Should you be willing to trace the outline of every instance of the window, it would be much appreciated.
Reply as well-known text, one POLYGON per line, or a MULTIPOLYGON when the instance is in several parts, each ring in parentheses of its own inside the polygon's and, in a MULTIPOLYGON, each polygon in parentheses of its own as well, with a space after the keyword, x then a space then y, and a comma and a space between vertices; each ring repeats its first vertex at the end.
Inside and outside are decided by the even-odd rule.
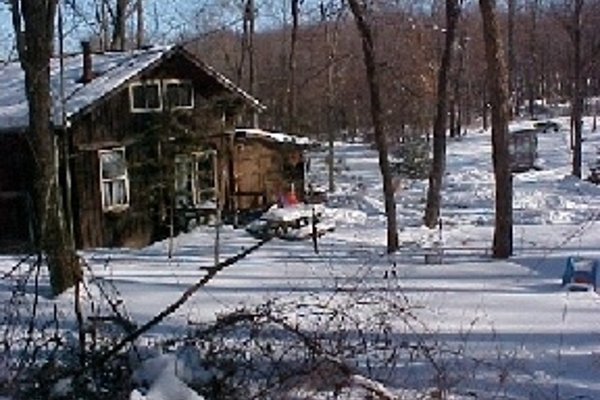
POLYGON ((170 80, 164 82, 165 103, 167 107, 171 109, 192 108, 194 107, 194 102, 193 87, 190 81, 184 81, 170 80))
POLYGON ((142 112, 157 111, 162 109, 161 90, 160 82, 156 81, 149 81, 145 82, 135 83, 130 86, 130 95, 131 107, 133 112, 142 112))
POLYGON ((164 108, 173 109, 190 109, 194 107, 194 94, 192 82, 187 81, 171 79, 162 81, 158 80, 154 80, 132 83, 130 86, 130 102, 132 112, 139 113, 160 111, 164 108))
POLYGON ((179 207, 210 207, 215 205, 217 191, 216 189, 217 185, 215 173, 216 153, 214 150, 208 150, 203 152, 177 156, 175 162, 175 180, 176 202, 179 207))
POLYGON ((129 205, 129 182, 125 157, 125 148, 117 148, 109 150, 99 150, 100 166, 101 190, 103 211, 109 211, 127 208, 129 205))

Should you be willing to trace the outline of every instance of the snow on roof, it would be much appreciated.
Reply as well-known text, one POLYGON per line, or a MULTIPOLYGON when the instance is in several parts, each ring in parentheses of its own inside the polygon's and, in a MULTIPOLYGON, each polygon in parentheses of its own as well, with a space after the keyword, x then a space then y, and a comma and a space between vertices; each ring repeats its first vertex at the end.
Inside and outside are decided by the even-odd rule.
MULTIPOLYGON (((92 54, 92 67, 95 77, 91 82, 84 84, 80 82, 83 70, 83 54, 67 56, 63 58, 64 72, 64 92, 65 104, 64 109, 67 119, 88 107, 152 65, 172 50, 175 46, 162 46, 148 49, 125 52, 108 52, 100 54, 92 54)), ((24 73, 18 60, 0 66, 0 73, 4 77, 0 83, 0 130, 8 130, 21 129, 28 126, 28 106, 24 86, 24 73)), ((62 126, 61 87, 60 59, 51 59, 51 96, 53 100, 53 118, 55 125, 62 126)), ((256 105, 260 106, 257 100, 237 87, 226 78, 204 63, 200 63, 208 73, 229 89, 234 89, 238 93, 256 105)))
MULTIPOLYGON (((96 78, 87 84, 79 83, 82 76, 83 56, 80 54, 67 56, 63 59, 64 69, 64 85, 65 113, 68 118, 90 105, 140 72, 162 57, 172 47, 160 47, 146 50, 127 52, 109 52, 101 54, 92 54, 92 66, 96 78)), ((24 86, 24 73, 18 61, 13 61, 0 68, 0 72, 4 78, 0 83, 0 129, 5 130, 24 128, 28 125, 28 106, 24 86)), ((62 125, 61 86, 60 59, 51 59, 50 71, 51 79, 51 96, 53 100, 53 116, 55 124, 62 125)))
POLYGON ((294 135, 278 132, 272 132, 264 130, 257 128, 236 128, 235 133, 243 133, 248 136, 259 137, 265 138, 265 139, 280 143, 288 143, 303 146, 310 146, 315 144, 316 142, 306 137, 294 135))

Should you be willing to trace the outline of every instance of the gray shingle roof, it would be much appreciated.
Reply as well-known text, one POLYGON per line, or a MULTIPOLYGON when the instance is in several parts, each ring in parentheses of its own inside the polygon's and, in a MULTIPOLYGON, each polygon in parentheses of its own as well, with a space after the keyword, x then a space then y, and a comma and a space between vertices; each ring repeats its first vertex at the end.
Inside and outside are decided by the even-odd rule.
MULTIPOLYGON (((108 52, 100 54, 92 54, 92 66, 96 77, 91 82, 84 84, 79 82, 82 75, 83 63, 83 58, 81 54, 65 56, 63 60, 64 70, 64 92, 65 102, 64 109, 67 119, 85 109, 126 82, 154 64, 177 47, 167 46, 126 52, 108 52)), ((0 65, 0 123, 0 131, 23 129, 28 126, 28 108, 24 85, 24 73, 18 60, 0 65)), ((62 126, 61 83, 60 63, 59 59, 51 59, 51 94, 53 106, 52 114, 56 126, 62 126)), ((262 107, 259 102, 206 64, 199 62, 200 66, 208 73, 229 89, 241 96, 258 108, 262 107)))

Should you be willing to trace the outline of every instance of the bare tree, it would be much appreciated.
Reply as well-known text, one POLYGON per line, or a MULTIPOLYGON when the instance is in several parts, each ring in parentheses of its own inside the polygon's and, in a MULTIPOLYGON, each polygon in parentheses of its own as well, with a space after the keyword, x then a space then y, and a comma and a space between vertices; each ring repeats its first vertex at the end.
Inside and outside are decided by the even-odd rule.
POLYGON ((572 138, 573 151, 572 164, 572 175, 582 178, 582 120, 584 109, 584 78, 583 73, 584 67, 584 63, 582 51, 582 21, 584 4, 584 0, 575 0, 568 3, 570 17, 565 26, 570 39, 573 50, 572 70, 571 101, 571 116, 572 138))
MULTIPOLYGON (((255 0, 246 0, 244 5, 243 20, 242 54, 242 60, 240 64, 240 81, 243 74, 244 62, 244 55, 247 55, 248 73, 248 81, 247 88, 250 93, 255 96, 257 95, 257 88, 255 54, 255 21, 256 15, 255 0)), ((256 128, 258 124, 258 113, 254 112, 253 124, 256 128)))
POLYGON ((366 4, 357 0, 346 0, 354 17, 357 28, 361 37, 368 84, 370 93, 371 115, 374 132, 374 136, 378 153, 380 170, 382 175, 385 209, 387 220, 387 252, 392 253, 398 250, 399 246, 398 239, 395 194, 395 190, 392 181, 390 165, 388 155, 388 146, 384 127, 382 102, 380 92, 379 72, 376 60, 376 54, 374 41, 371 26, 366 16, 367 10, 366 4))
POLYGON ((303 0, 291 0, 290 4, 291 8, 292 23, 290 39, 290 49, 288 63, 288 129, 291 133, 297 130, 297 109, 296 76, 296 68, 297 64, 296 59, 296 53, 298 38, 299 20, 300 6, 303 0))
POLYGON ((437 101, 437 109, 434 123, 433 140, 433 162, 429 177, 429 183, 425 216, 425 225, 433 229, 437 224, 440 215, 441 197, 441 189, 443 177, 445 169, 447 117, 449 106, 448 101, 449 97, 448 93, 449 89, 449 77, 452 66, 452 62, 455 45, 457 27, 460 16, 461 8, 460 0, 446 0, 446 29, 445 44, 438 76, 437 101))
POLYGON ((572 158, 572 174, 577 177, 582 178, 582 136, 584 107, 588 78, 597 74, 597 71, 593 71, 593 66, 598 64, 598 55, 600 51, 600 37, 597 33, 599 1, 595 0, 564 0, 550 3, 550 9, 554 17, 562 26, 567 35, 570 52, 568 66, 570 73, 563 74, 563 76, 570 76, 565 87, 569 88, 568 93, 571 103, 571 146, 573 151, 572 158))
POLYGON ((34 2, 23 0, 11 0, 10 4, 19 58, 25 74, 25 87, 29 110, 29 126, 27 138, 31 145, 34 161, 34 181, 32 190, 35 208, 35 245, 46 257, 49 269, 53 294, 60 294, 78 282, 81 277, 81 267, 75 251, 73 238, 66 221, 67 215, 59 185, 57 136, 51 127, 50 64, 53 48, 54 26, 58 0, 42 0, 34 2))
POLYGON ((507 48, 508 60, 509 82, 509 89, 512 96, 513 105, 515 109, 513 113, 518 114, 518 102, 515 95, 516 91, 516 66, 515 33, 515 28, 516 6, 517 0, 507 0, 508 13, 507 30, 507 48))
MULTIPOLYGON (((97 34, 101 51, 108 49, 116 51, 123 51, 127 48, 141 48, 144 44, 145 34, 144 11, 144 4, 143 0, 95 0, 95 21, 99 27, 97 34), (127 24, 130 19, 135 17, 135 34, 128 38, 127 29, 127 24)), ((76 0, 69 0, 71 8, 76 9, 78 6, 76 0)))
POLYGON ((535 114, 535 99, 537 95, 537 79, 538 79, 536 71, 538 70, 538 52, 539 52, 537 40, 538 16, 538 11, 540 0, 533 0, 530 5, 530 23, 529 46, 530 60, 527 61, 527 76, 526 74, 527 87, 528 107, 531 118, 534 118, 535 114))
POLYGON ((334 110, 334 104, 335 96, 334 89, 335 61, 337 50, 338 35, 337 34, 337 28, 331 29, 329 18, 331 3, 327 7, 322 1, 320 4, 321 22, 324 23, 325 35, 325 39, 327 46, 327 75, 326 96, 327 100, 326 113, 326 125, 328 140, 328 153, 327 157, 328 163, 328 189, 331 194, 335 191, 334 172, 334 161, 335 157, 334 144, 335 135, 334 110))
POLYGON ((512 255, 513 243, 512 177, 510 165, 508 119, 509 115, 508 71, 506 64, 497 16, 496 0, 479 0, 480 9, 483 21, 483 29, 488 77, 489 94, 491 103, 492 123, 492 151, 495 179, 495 227, 493 243, 493 257, 498 258, 507 258, 512 255))
POLYGON ((127 8, 130 0, 117 0, 115 9, 113 17, 113 31, 111 45, 111 50, 118 50, 122 51, 125 49, 126 39, 126 32, 127 8))
POLYGON ((144 12, 144 7, 143 0, 137 0, 136 5, 136 17, 137 21, 136 32, 136 48, 141 49, 144 45, 145 35, 144 12))

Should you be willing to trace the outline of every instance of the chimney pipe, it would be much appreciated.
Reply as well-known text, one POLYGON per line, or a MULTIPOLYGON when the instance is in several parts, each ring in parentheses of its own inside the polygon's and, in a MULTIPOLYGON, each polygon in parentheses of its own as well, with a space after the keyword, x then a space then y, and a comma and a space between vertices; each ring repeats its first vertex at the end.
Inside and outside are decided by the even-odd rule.
POLYGON ((90 41, 82 41, 81 44, 82 48, 83 62, 83 69, 82 76, 80 82, 86 84, 92 81, 94 77, 92 66, 91 45, 90 41))

